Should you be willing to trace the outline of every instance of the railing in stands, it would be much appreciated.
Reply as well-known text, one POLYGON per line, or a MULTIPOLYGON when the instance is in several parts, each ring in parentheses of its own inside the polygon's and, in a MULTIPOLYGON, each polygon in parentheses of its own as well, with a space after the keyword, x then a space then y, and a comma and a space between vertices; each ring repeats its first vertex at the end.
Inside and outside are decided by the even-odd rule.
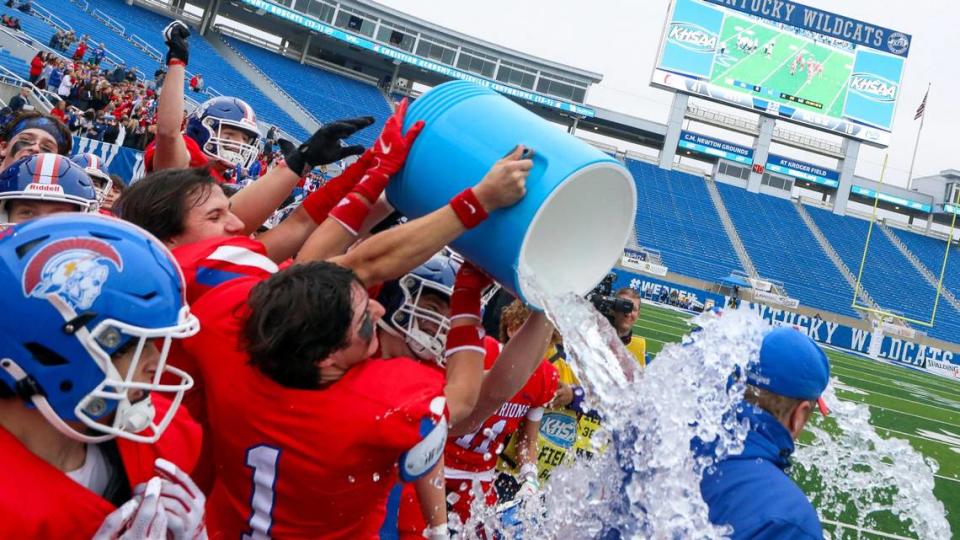
POLYGON ((160 62, 162 58, 160 51, 135 34, 129 34, 128 40, 156 61, 160 62))
MULTIPOLYGON (((244 62, 268 81, 275 90, 285 97, 299 109, 306 117, 310 119, 318 125, 322 126, 323 122, 316 118, 311 112, 267 75, 255 64, 223 39, 221 37, 221 42, 236 53, 244 62)), ((226 29, 228 34, 235 38, 247 41, 255 41, 256 43, 266 45, 268 49, 273 50, 278 54, 282 54, 279 50, 278 46, 262 39, 218 25, 213 29, 222 33, 226 29)))
POLYGON ((204 91, 204 92, 213 97, 221 97, 223 94, 214 88, 208 86, 204 91))
POLYGON ((29 86, 31 95, 35 98, 43 112, 48 113, 54 106, 41 89, 39 89, 17 74, 0 65, 0 82, 15 86, 19 88, 25 85, 29 86))
POLYGON ((114 19, 99 9, 96 9, 90 14, 97 19, 110 29, 118 33, 122 36, 126 35, 125 27, 114 19))
POLYGON ((73 28, 61 18, 55 15, 41 5, 35 2, 32 6, 33 13, 46 22, 59 29, 65 31, 73 31, 73 28))
POLYGON ((89 5, 87 1, 85 0, 69 0, 73 3, 77 5, 85 12, 89 11, 89 5))

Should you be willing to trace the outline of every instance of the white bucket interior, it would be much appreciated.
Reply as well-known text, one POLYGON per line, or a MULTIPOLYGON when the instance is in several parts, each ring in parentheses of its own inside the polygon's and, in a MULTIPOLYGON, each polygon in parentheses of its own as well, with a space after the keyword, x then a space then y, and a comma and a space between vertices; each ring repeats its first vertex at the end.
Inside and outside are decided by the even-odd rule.
POLYGON ((530 268, 545 291, 551 294, 569 292, 584 294, 593 288, 606 274, 622 254, 634 222, 637 202, 636 187, 628 172, 621 166, 606 162, 585 167, 571 175, 550 194, 535 216, 527 231, 520 253, 520 264, 530 268))

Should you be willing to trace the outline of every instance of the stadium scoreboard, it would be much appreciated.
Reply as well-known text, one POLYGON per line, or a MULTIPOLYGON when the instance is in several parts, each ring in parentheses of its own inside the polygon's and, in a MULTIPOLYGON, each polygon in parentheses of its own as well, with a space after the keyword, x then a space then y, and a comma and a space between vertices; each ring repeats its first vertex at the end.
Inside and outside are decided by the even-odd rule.
POLYGON ((651 85, 743 108, 881 146, 888 146, 905 62, 912 39, 910 35, 793 2, 781 0, 675 0, 669 12, 651 85))

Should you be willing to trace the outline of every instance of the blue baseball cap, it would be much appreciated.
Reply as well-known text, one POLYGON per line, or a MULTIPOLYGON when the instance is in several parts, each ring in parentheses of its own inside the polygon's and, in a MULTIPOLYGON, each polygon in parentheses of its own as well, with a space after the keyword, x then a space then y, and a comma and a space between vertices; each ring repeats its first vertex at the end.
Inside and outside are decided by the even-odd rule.
POLYGON ((829 411, 821 396, 829 381, 830 367, 828 358, 818 345, 804 333, 793 328, 782 327, 774 329, 763 338, 759 355, 759 361, 751 364, 747 370, 747 383, 765 389, 776 394, 795 399, 817 400, 821 413, 827 415, 829 411))

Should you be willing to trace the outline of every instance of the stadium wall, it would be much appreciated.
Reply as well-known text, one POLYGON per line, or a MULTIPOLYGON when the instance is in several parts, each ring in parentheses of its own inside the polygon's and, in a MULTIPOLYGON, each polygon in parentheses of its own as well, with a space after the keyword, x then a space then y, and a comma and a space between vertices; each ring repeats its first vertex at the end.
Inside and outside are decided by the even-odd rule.
MULTIPOLYGON (((769 323, 776 326, 793 326, 802 330, 819 343, 866 356, 870 351, 875 334, 868 329, 839 322, 831 313, 825 318, 812 314, 751 302, 743 301, 739 308, 752 310, 769 323)), ((878 354, 878 358, 924 370, 939 376, 960 379, 960 345, 945 343, 927 338, 918 339, 914 341, 883 335, 878 354)), ((616 267, 613 271, 617 276, 613 288, 628 287, 635 289, 644 297, 658 297, 660 292, 665 290, 669 293, 675 290, 679 296, 684 296, 704 304, 711 300, 714 305, 726 306, 731 297, 698 288, 627 271, 616 267)))

